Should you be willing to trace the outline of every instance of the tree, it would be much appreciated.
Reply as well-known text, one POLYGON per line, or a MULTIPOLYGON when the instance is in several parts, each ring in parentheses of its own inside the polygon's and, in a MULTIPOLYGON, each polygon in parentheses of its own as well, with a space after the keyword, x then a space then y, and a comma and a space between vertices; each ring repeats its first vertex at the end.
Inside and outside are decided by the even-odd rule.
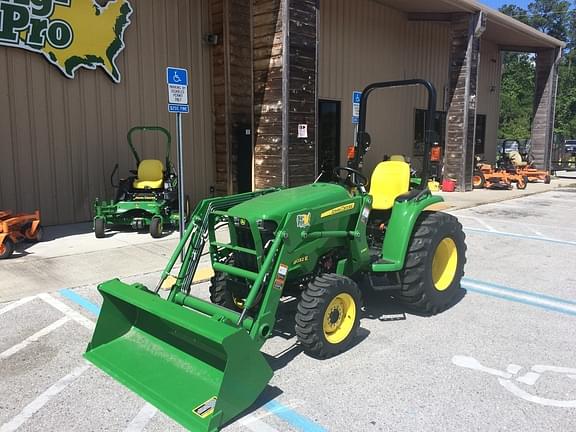
MULTIPOLYGON (((567 43, 559 69, 559 77, 556 107, 556 115, 555 132, 563 136, 576 138, 576 67, 572 66, 576 57, 576 12, 570 2, 562 0, 535 0, 528 5, 528 10, 509 4, 503 6, 500 11, 555 38, 562 40, 567 43)), ((529 138, 533 112, 534 76, 534 67, 533 56, 525 53, 506 53, 504 59, 501 92, 501 107, 499 133, 500 138, 529 138)))

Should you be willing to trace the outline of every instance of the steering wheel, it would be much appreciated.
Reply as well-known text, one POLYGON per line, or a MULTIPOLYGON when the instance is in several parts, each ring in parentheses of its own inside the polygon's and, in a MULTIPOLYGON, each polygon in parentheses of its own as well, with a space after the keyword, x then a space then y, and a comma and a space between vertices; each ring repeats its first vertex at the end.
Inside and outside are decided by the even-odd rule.
POLYGON ((363 174, 356 170, 349 167, 340 166, 334 168, 333 171, 334 175, 341 179, 340 172, 344 171, 348 173, 345 179, 343 179, 343 182, 349 182, 353 186, 357 187, 359 189, 364 189, 368 182, 368 180, 363 174))

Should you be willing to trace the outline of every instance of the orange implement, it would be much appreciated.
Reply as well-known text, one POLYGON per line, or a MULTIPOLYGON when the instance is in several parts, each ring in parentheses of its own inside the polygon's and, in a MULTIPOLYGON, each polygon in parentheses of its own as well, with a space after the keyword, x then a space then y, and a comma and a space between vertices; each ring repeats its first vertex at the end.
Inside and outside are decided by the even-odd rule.
POLYGON ((34 241, 40 241, 42 236, 42 228, 40 224, 40 213, 38 210, 33 213, 25 213, 15 214, 9 211, 0 211, 0 259, 4 259, 10 257, 14 251, 15 244, 23 240, 34 241))
POLYGON ((480 188, 507 190, 512 188, 512 183, 516 184, 517 189, 525 189, 529 180, 528 177, 516 171, 512 172, 501 169, 494 169, 491 165, 478 160, 477 159, 476 168, 472 180, 473 188, 477 189, 480 188))

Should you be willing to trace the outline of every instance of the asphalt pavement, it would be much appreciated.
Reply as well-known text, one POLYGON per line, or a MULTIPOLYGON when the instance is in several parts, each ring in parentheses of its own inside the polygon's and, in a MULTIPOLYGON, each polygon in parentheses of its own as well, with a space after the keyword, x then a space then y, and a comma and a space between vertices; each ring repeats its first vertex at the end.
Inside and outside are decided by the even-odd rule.
MULTIPOLYGON (((446 210, 457 216, 466 230, 468 251, 460 302, 436 317, 418 317, 382 294, 367 294, 358 338, 351 350, 331 359, 318 361, 303 353, 293 333, 293 300, 281 305, 276 333, 262 348, 275 373, 262 397, 246 414, 223 429, 227 431, 283 432, 288 431, 502 431, 576 431, 576 356, 573 351, 576 328, 576 221, 574 215, 576 188, 562 188, 479 206, 453 205, 446 210)), ((102 301, 93 283, 85 283, 91 271, 85 271, 79 287, 65 280, 44 289, 30 279, 17 282, 26 284, 23 293, 0 305, 0 431, 102 431, 179 431, 183 428, 81 358, 90 337, 102 301)), ((119 244, 110 250, 83 250, 72 262, 91 254, 129 261, 135 251, 155 255, 154 269, 125 271, 123 280, 154 285, 161 268, 157 262, 167 259, 177 236, 152 243, 133 244, 122 236, 115 237, 119 244)), ((207 299, 207 283, 194 285, 194 294, 207 299)), ((49 257, 43 263, 49 270, 49 257)), ((70 237, 70 245, 79 244, 70 237)), ((77 267, 69 272, 83 272, 77 267)))

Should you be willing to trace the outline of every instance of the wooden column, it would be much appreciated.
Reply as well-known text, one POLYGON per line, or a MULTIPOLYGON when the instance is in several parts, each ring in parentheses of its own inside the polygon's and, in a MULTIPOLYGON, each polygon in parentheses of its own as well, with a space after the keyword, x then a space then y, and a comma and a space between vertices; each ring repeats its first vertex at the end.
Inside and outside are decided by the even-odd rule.
POLYGON ((451 39, 448 95, 445 108, 447 112, 446 143, 444 166, 444 177, 455 179, 457 184, 456 190, 461 191, 472 190, 472 178, 474 167, 474 155, 476 112, 477 86, 480 56, 480 37, 485 28, 485 16, 481 13, 475 14, 459 13, 452 15, 450 33, 451 39))
POLYGON ((296 186, 313 182, 316 175, 316 113, 317 103, 316 90, 317 68, 317 0, 289 0, 289 34, 288 117, 288 186, 296 186), (298 138, 298 125, 307 125, 307 138, 298 138))
POLYGON ((316 20, 317 12, 315 0, 253 0, 253 46, 255 155, 254 178, 256 188, 284 185, 293 186, 310 182, 315 177, 316 125, 316 20), (298 124, 307 124, 308 138, 298 138, 298 124))
POLYGON ((238 192, 238 183, 237 162, 240 142, 242 134, 250 133, 252 126, 252 77, 251 0, 211 0, 212 33, 219 39, 212 49, 215 144, 215 191, 219 196, 238 192))
POLYGON ((553 140, 554 123, 555 115, 555 104, 557 88, 558 74, 558 63, 561 53, 559 49, 552 48, 540 50, 536 52, 536 64, 534 106, 534 116, 532 125, 531 140, 531 151, 535 161, 535 165, 541 169, 550 169, 551 148, 553 140))

